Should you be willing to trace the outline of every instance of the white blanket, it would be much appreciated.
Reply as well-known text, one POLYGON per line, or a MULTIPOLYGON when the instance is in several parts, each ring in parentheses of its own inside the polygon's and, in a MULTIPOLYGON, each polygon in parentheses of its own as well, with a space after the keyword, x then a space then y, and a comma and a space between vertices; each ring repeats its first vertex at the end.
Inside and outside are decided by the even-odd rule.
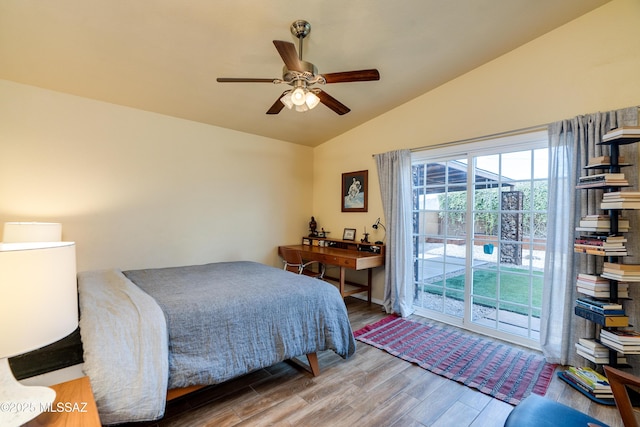
POLYGON ((168 334, 164 314, 154 299, 132 283, 118 270, 79 272, 78 279, 80 314, 80 329, 84 352, 84 372, 90 377, 101 421, 105 425, 125 422, 154 420, 164 416, 168 379, 168 334))

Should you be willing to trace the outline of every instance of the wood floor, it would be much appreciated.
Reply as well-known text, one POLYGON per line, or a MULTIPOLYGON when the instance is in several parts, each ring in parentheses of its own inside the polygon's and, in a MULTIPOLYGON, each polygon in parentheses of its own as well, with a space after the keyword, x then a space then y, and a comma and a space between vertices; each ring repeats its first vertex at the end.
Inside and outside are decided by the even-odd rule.
MULTIPOLYGON (((357 355, 345 361, 331 351, 318 354, 322 374, 316 378, 289 363, 282 363, 200 391, 176 400, 169 404, 164 419, 155 422, 132 424, 130 426, 297 426, 392 426, 403 427, 432 426, 461 427, 502 426, 513 406, 441 377, 358 341, 357 355)), ((555 377, 545 397, 559 401, 591 415, 613 427, 623 427, 616 408, 595 404, 555 377)), ((352 326, 356 330, 385 316, 380 306, 349 297, 346 301, 352 326)))

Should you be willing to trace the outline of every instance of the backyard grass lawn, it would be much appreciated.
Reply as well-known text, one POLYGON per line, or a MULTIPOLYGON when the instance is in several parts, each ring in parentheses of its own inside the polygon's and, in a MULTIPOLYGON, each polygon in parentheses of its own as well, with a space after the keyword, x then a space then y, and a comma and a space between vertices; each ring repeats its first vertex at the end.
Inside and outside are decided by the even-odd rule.
MULTIPOLYGON (((529 276, 516 273, 523 271, 516 268, 500 267, 500 301, 510 303, 529 305, 529 276)), ((497 285, 497 271, 495 267, 491 269, 474 269, 473 294, 478 297, 486 297, 488 300, 483 300, 482 304, 495 308, 495 303, 489 300, 495 300, 497 295, 496 291, 497 285)), ((461 274, 447 279, 447 291, 455 291, 447 294, 450 298, 462 299, 464 288, 465 275, 461 274)), ((537 276, 532 276, 532 307, 541 308, 542 298, 543 276, 541 271, 537 276)), ((424 287, 424 291, 436 294, 442 295, 443 281, 438 281, 424 287)), ((515 311, 515 307, 508 307, 515 311)))

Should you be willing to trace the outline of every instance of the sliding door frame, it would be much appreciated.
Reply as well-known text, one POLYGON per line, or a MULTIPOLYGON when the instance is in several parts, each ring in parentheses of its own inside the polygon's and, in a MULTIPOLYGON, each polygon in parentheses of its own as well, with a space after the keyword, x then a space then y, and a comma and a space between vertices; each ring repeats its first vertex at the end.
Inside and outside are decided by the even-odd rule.
MULTIPOLYGON (((439 146, 431 149, 427 148, 418 150, 412 152, 412 165, 466 159, 468 170, 475 170, 474 159, 478 157, 544 148, 548 148, 548 136, 546 128, 536 130, 520 132, 499 136, 494 136, 466 142, 439 146)), ((467 190, 466 223, 465 258, 464 313, 463 318, 416 306, 416 314, 489 336, 509 341, 516 344, 536 349, 540 348, 538 340, 506 332, 474 323, 472 319, 472 276, 474 229, 474 191, 467 190)), ((473 188, 474 174, 467 172, 467 189, 473 188)), ((418 254, 414 253, 414 264, 418 254)))

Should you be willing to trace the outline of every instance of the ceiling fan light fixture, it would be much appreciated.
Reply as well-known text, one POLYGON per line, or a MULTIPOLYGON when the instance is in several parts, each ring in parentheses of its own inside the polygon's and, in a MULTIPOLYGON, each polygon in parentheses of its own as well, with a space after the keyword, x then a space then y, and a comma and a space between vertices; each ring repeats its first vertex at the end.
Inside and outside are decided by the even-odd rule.
POLYGON ((291 91, 290 91, 280 98, 280 100, 288 109, 292 109, 294 105, 292 101, 292 98, 291 91))
POLYGON ((322 90, 317 88, 309 89, 312 85, 319 84, 375 81, 380 80, 380 72, 376 69, 367 69, 320 74, 314 64, 303 60, 303 39, 309 35, 311 28, 310 24, 304 20, 297 20, 290 27, 292 34, 299 40, 299 47, 297 51, 295 45, 289 41, 273 40, 274 45, 284 64, 282 68, 282 78, 259 78, 217 77, 217 81, 223 83, 260 83, 283 84, 289 85, 291 89, 286 90, 265 113, 271 115, 279 114, 285 106, 292 110, 295 105, 297 111, 303 112, 315 108, 320 102, 340 116, 351 111, 348 107, 322 90))
POLYGON ((309 109, 312 109, 316 107, 320 101, 319 97, 314 94, 313 92, 309 91, 308 91, 306 95, 305 103, 309 109))
POLYGON ((306 98, 304 89, 300 87, 298 87, 291 92, 291 100, 293 104, 297 106, 301 106, 305 104, 305 102, 306 98))

